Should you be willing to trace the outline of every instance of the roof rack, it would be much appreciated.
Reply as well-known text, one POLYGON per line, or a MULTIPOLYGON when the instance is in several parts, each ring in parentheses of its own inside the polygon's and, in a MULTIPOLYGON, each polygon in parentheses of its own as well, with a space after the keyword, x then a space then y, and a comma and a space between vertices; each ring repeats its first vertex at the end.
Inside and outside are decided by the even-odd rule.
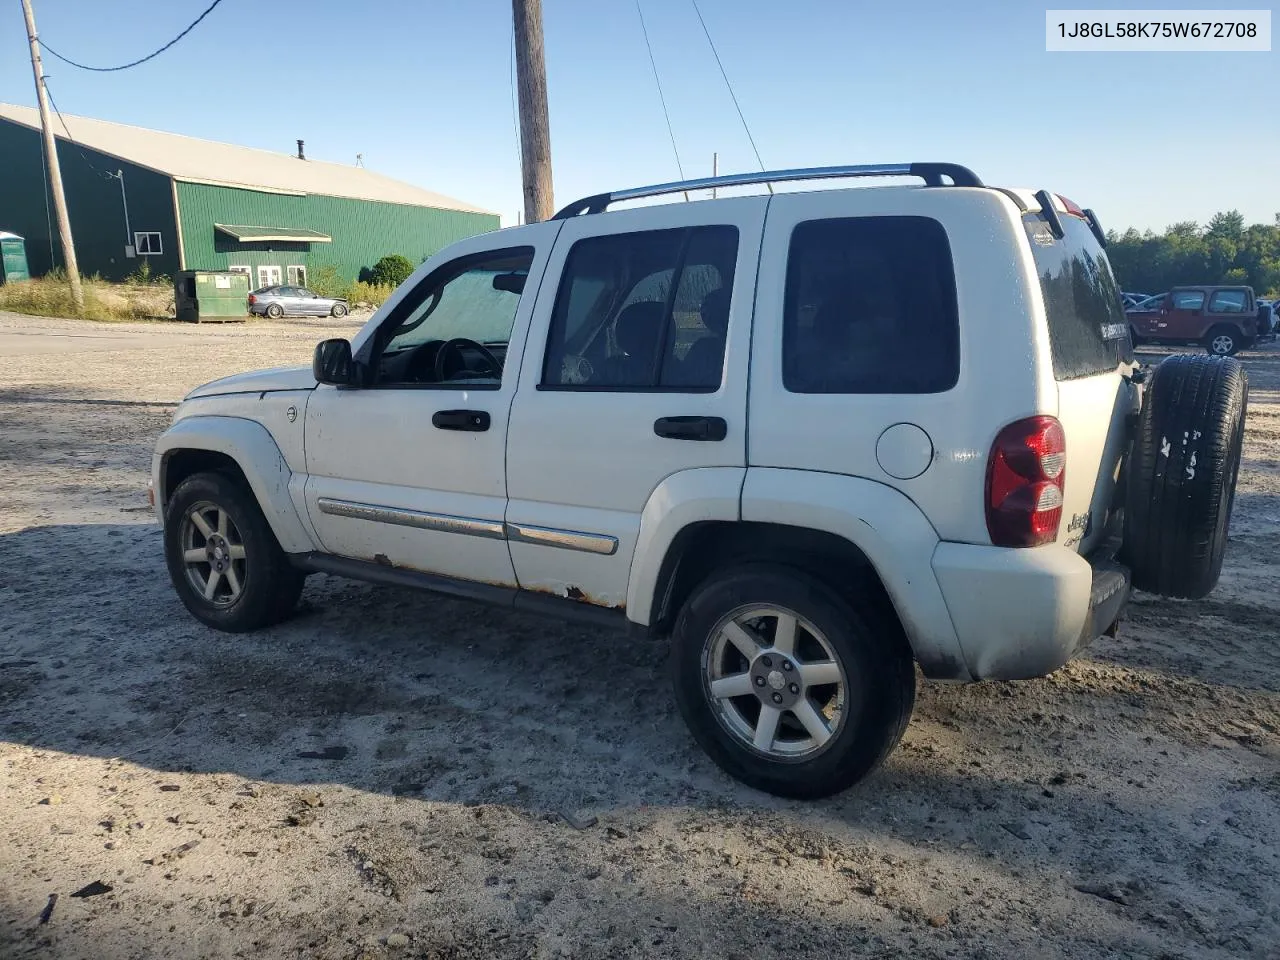
POLYGON ((580 199, 557 212, 552 219, 568 219, 584 213, 591 214, 604 212, 611 203, 692 190, 776 182, 821 179, 891 176, 918 176, 929 186, 944 186, 943 176, 949 178, 954 186, 982 187, 983 183, 971 170, 958 164, 939 162, 902 164, 877 164, 803 168, 717 176, 654 185, 604 193, 580 199))

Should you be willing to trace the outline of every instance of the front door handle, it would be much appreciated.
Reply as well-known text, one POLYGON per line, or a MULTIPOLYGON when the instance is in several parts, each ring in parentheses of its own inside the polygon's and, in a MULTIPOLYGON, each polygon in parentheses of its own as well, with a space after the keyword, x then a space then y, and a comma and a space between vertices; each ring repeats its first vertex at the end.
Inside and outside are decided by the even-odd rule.
POLYGON ((727 423, 723 418, 700 416, 673 416, 660 418, 654 422, 654 432, 658 437, 697 441, 721 441, 727 437, 727 423))
POLYGON ((474 432, 483 432, 489 429, 491 420, 488 412, 475 410, 443 410, 432 414, 432 425, 439 429, 474 432))

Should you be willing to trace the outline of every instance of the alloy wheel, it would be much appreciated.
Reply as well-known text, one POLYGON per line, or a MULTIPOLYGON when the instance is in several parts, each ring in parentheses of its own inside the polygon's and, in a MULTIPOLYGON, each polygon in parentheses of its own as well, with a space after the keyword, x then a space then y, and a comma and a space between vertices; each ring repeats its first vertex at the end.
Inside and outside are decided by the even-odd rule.
POLYGON ((183 517, 181 532, 182 557, 187 577, 192 588, 210 604, 220 607, 231 606, 243 592, 246 575, 246 551, 240 531, 225 509, 208 500, 192 504, 183 517))
POLYGON ((720 620, 708 638, 703 657, 704 691, 720 724, 745 746, 772 759, 788 761, 807 760, 824 750, 841 728, 850 709, 846 700, 849 687, 845 672, 830 642, 814 625, 790 610, 775 606, 753 605, 736 609, 720 620))

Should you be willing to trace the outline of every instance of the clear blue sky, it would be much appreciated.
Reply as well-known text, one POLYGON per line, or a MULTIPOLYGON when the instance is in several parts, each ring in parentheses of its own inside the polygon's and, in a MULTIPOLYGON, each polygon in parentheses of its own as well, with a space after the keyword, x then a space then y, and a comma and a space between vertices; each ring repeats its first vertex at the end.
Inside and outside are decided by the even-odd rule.
MULTIPOLYGON (((971 166, 987 183, 1049 188, 1097 210, 1106 227, 1155 227, 1236 207, 1251 221, 1271 222, 1280 205, 1280 53, 1045 53, 1043 15, 1047 4, 989 0, 868 3, 840 0, 699 0, 766 164, 771 167, 881 161, 952 160, 971 166)), ((371 169, 495 210, 511 223, 522 203, 512 104, 509 0, 226 0, 183 42, 148 64, 117 74, 87 74, 45 56, 50 87, 61 111, 289 152, 302 137, 312 158, 351 163, 360 152, 371 169)), ((557 204, 605 190, 676 178, 676 170, 633 0, 543 0, 557 204)), ((686 176, 709 174, 714 150, 723 172, 755 169, 753 156, 688 0, 642 0, 686 176)), ((140 57, 171 38, 208 4, 205 0, 34 0, 40 34, 54 49, 86 63, 113 64, 140 57)), ((6 0, 0 6, 0 101, 35 105, 20 5, 6 0)), ((1187 8, 1229 7, 1204 0, 1187 8)))

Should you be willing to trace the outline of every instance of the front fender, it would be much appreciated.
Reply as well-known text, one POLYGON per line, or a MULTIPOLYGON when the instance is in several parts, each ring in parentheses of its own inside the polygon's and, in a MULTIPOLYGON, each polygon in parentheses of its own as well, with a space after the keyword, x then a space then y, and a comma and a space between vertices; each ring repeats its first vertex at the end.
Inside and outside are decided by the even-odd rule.
POLYGON ((290 495, 290 485, 293 475, 269 431, 254 420, 233 417, 196 415, 177 421, 158 439, 153 456, 152 469, 157 511, 163 524, 167 465, 172 454, 180 450, 202 450, 224 454, 235 461, 244 475, 282 549, 288 553, 301 553, 318 549, 298 515, 290 495))
POLYGON ((747 471, 741 501, 742 520, 796 526, 833 533, 852 543, 867 557, 882 581, 898 615, 915 656, 926 676, 937 679, 970 680, 967 663, 931 563, 939 538, 929 521, 909 498, 889 486, 865 479, 817 472, 753 467, 747 471))

